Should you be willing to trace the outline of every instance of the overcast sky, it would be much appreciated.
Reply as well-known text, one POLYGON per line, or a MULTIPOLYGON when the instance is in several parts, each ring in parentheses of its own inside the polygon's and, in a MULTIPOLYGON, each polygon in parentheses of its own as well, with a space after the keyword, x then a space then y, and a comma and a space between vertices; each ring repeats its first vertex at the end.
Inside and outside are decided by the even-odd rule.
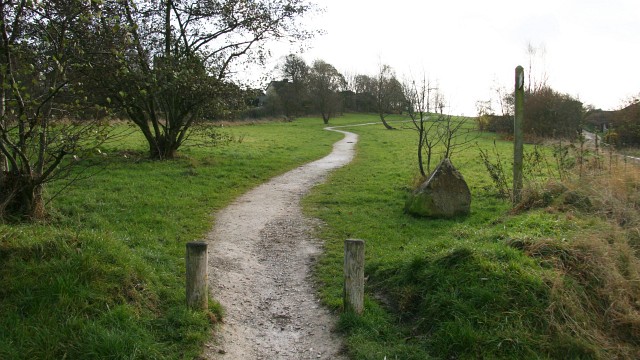
MULTIPOLYGON (((495 83, 512 89, 515 66, 522 65, 527 69, 529 64, 528 44, 544 49, 544 57, 539 55, 534 58, 534 74, 546 73, 550 85, 557 90, 579 98, 583 103, 606 109, 618 108, 625 99, 640 92, 640 0, 539 0, 535 1, 501 0, 468 1, 456 0, 427 1, 417 0, 368 1, 364 0, 315 0, 326 11, 308 20, 309 25, 323 29, 326 33, 309 42, 310 48, 300 55, 309 63, 316 59, 324 59, 342 72, 374 75, 381 62, 393 66, 399 78, 412 76, 418 78, 423 73, 438 83, 450 105, 453 114, 475 115, 475 101, 489 99, 495 83)), ((289 49, 275 50, 274 59, 286 55, 289 49)))

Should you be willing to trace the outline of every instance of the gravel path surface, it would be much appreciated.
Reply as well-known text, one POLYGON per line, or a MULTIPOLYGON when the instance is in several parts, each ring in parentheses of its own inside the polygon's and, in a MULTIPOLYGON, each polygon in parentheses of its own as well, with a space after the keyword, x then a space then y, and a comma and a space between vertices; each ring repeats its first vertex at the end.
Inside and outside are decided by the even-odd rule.
POLYGON ((335 320, 329 311, 320 305, 310 278, 312 266, 322 247, 321 242, 310 235, 315 220, 303 217, 299 200, 315 185, 323 181, 329 171, 347 164, 353 157, 357 134, 327 128, 346 134, 344 139, 334 144, 332 153, 324 158, 305 165, 275 178, 245 194, 216 215, 215 227, 208 236, 210 289, 213 295, 225 308, 224 322, 216 337, 207 343, 203 355, 205 359, 344 359, 340 337, 332 332, 335 320))

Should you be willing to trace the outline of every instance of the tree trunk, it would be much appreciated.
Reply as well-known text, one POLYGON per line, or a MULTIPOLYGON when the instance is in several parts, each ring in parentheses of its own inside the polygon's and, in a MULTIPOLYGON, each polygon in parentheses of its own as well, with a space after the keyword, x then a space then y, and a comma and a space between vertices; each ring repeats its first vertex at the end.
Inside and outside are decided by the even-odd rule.
MULTIPOLYGON (((6 128, 5 111, 6 107, 5 109, 6 92, 4 89, 0 89, 0 122, 2 122, 3 128, 6 128)), ((0 174, 4 174, 5 171, 8 171, 9 167, 7 157, 2 153, 0 153, 0 174)), ((5 84, 5 80, 4 73, 0 72, 0 84, 5 84)))
POLYGON ((32 177, 18 174, 5 172, 1 180, 0 189, 0 218, 35 219, 42 219, 45 215, 45 211, 43 197, 43 188, 42 184, 37 184, 32 177))
POLYGON ((165 15, 165 55, 166 59, 169 59, 171 52, 171 14, 172 0, 166 0, 165 15))
POLYGON ((387 130, 394 130, 395 128, 391 126, 386 122, 385 117, 383 114, 379 114, 381 121, 387 130))
POLYGON ((386 129, 389 130, 394 130, 395 128, 391 126, 383 119, 382 122, 386 129))
POLYGON ((164 160, 173 159, 176 157, 178 148, 179 148, 180 144, 177 140, 175 134, 165 133, 159 137, 152 139, 155 141, 149 141, 150 158, 158 160, 164 160))
POLYGON ((425 170, 424 172, 423 158, 424 138, 424 130, 421 125, 419 132, 418 153, 418 163, 420 172, 422 177, 426 177, 425 170))
POLYGON ((173 145, 169 144, 165 142, 162 142, 157 144, 150 144, 150 158, 157 160, 163 160, 174 159, 177 154, 177 147, 173 145))

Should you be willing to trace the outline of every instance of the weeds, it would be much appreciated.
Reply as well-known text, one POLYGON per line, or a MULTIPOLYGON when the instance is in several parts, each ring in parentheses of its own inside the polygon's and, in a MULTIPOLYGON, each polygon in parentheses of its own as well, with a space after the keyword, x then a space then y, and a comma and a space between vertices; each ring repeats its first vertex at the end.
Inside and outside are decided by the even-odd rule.
POLYGON ((488 150, 479 149, 481 159, 494 185, 498 192, 498 196, 507 199, 511 199, 512 193, 511 188, 507 179, 507 174, 503 160, 500 153, 497 149, 495 140, 494 139, 492 151, 494 152, 490 155, 488 150), (492 155, 496 160, 491 160, 492 155))
MULTIPOLYGON (((510 245, 521 250, 547 268, 553 269, 553 275, 545 277, 551 293, 548 309, 550 327, 558 334, 575 334, 574 344, 584 344, 576 347, 587 351, 580 357, 595 358, 638 358, 640 354, 640 268, 640 244, 637 240, 640 232, 640 168, 628 163, 626 158, 619 162, 611 145, 608 150, 608 165, 601 154, 587 146, 585 138, 581 136, 576 144, 559 142, 551 145, 551 154, 535 145, 525 155, 525 175, 526 184, 521 202, 514 207, 511 214, 518 214, 542 208, 546 213, 565 214, 569 218, 595 218, 601 229, 592 228, 567 239, 536 239, 508 241, 510 245)), ((485 149, 480 151, 480 156, 500 196, 504 198, 506 180, 505 167, 494 144, 493 162, 485 149)))

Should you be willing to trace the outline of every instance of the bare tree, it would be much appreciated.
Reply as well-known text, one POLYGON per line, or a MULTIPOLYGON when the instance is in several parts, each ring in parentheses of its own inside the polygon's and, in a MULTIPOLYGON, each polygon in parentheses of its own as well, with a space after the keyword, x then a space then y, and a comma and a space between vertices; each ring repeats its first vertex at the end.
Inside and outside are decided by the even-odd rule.
POLYGON ((437 120, 438 124, 437 130, 441 138, 444 149, 443 152, 442 157, 451 159, 455 153, 462 151, 472 146, 479 135, 471 124, 470 120, 466 118, 453 116, 448 114, 440 113, 437 120))
POLYGON ((408 102, 408 113, 412 120, 413 129, 418 132, 418 139, 417 160, 420 173, 425 178, 431 171, 431 164, 435 157, 450 158, 457 152, 470 146, 478 135, 474 130, 473 125, 469 126, 466 124, 471 124, 467 119, 450 115, 444 113, 444 97, 430 81, 423 75, 421 80, 417 82, 413 80, 405 81, 403 88, 404 95, 408 102), (432 114, 431 109, 437 111, 432 114))
POLYGON ((548 87, 548 75, 544 67, 546 54, 546 47, 542 43, 537 46, 533 45, 531 42, 527 42, 526 51, 528 58, 528 83, 526 91, 530 93, 535 93, 543 89, 548 87), (538 69, 538 75, 535 74, 535 69, 538 69))
POLYGON ((441 134, 437 132, 438 121, 430 121, 431 97, 431 92, 437 88, 432 87, 430 80, 429 82, 424 74, 422 78, 418 83, 414 80, 405 81, 403 88, 404 95, 408 103, 408 113, 412 120, 413 127, 418 133, 418 140, 417 159, 420 173, 424 178, 430 172, 431 162, 434 152, 435 147, 442 142, 441 134), (426 167, 427 171, 425 173, 425 155, 426 157, 426 167))

